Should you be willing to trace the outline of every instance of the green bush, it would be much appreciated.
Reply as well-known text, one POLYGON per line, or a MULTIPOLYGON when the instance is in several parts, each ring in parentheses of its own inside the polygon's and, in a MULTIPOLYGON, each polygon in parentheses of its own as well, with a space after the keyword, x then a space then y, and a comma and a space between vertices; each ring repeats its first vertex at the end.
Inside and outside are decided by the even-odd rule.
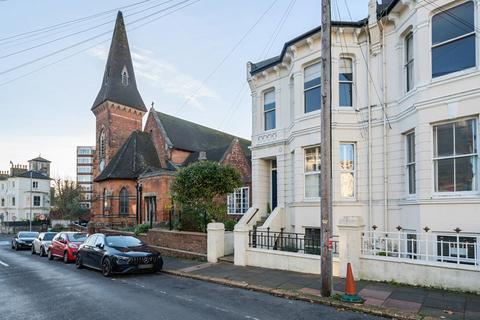
POLYGON ((147 233, 150 228, 150 225, 148 224, 140 224, 135 227, 135 231, 134 231, 137 236, 142 233, 147 233))
POLYGON ((224 222, 225 230, 226 231, 233 231, 234 229, 234 227, 237 222, 234 220, 228 220, 224 222))

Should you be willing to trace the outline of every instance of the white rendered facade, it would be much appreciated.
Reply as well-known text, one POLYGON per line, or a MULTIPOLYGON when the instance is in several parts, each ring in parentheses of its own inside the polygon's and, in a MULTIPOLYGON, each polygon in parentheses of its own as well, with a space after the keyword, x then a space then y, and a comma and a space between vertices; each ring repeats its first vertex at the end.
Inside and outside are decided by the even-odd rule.
MULTIPOLYGON (((405 231, 420 232, 427 226, 431 233, 448 236, 455 235, 454 228, 460 228, 462 233, 480 243, 480 193, 478 171, 478 134, 480 106, 480 55, 478 33, 479 1, 434 0, 431 4, 408 0, 394 1, 384 17, 377 19, 377 3, 370 0, 368 21, 353 23, 336 23, 332 28, 332 114, 333 212, 334 234, 338 232, 337 223, 344 216, 361 216, 368 230, 375 226, 380 230, 392 232, 399 226, 405 231), (449 64, 458 65, 455 59, 438 58, 439 51, 456 41, 473 39, 473 48, 468 44, 457 59, 465 62, 472 57, 473 65, 460 66, 461 70, 442 75, 438 70, 449 64), (464 4, 467 10, 450 15, 464 30, 450 39, 435 40, 439 33, 441 13, 464 4), (340 106, 340 82, 352 87, 351 106, 340 106), (352 77, 339 77, 349 69, 352 77), (350 59, 351 67, 342 58, 350 59), (465 11, 473 15, 461 16, 465 11)), ((272 176, 276 175, 277 207, 282 208, 278 223, 269 218, 264 226, 300 233, 320 226, 320 203, 313 182, 318 171, 313 156, 320 145, 320 110, 306 112, 306 88, 314 88, 311 65, 320 62, 320 31, 316 30, 287 42, 279 60, 268 64, 248 64, 248 80, 252 95, 252 207, 259 209, 260 215, 265 216, 274 202, 272 176), (271 112, 275 109, 273 129, 271 112), (274 91, 274 106, 270 100, 274 91)), ((343 95, 342 104, 347 104, 343 95)))

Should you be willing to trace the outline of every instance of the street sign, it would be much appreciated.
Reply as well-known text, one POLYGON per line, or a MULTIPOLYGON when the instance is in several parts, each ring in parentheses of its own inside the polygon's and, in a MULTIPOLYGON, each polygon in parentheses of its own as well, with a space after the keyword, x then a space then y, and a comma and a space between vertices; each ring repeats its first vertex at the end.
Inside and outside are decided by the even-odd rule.
POLYGON ((40 214, 38 217, 39 219, 43 221, 43 220, 47 219, 46 218, 44 214, 40 214))

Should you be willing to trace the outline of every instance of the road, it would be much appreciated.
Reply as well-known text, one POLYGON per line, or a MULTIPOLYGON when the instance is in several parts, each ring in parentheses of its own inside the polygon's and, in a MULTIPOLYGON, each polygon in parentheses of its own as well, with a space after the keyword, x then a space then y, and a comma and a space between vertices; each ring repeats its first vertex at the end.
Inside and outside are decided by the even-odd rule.
POLYGON ((164 274, 154 274, 115 276, 111 278, 105 278, 98 272, 86 269, 77 270, 73 264, 66 265, 60 261, 49 261, 36 255, 32 256, 29 251, 16 252, 10 249, 6 236, 0 236, 0 319, 4 320, 99 319, 179 319, 183 320, 198 319, 339 319, 380 319, 375 317, 352 312, 341 311, 330 307, 285 299, 266 294, 228 287, 191 279, 176 277, 164 274))

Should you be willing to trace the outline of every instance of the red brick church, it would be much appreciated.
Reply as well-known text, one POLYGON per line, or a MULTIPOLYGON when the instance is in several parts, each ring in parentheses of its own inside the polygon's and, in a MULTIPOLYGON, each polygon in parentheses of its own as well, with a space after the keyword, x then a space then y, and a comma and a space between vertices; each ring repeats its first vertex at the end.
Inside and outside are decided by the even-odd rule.
MULTIPOLYGON (((147 110, 137 87, 127 36, 122 14, 120 11, 117 18, 101 87, 91 109, 96 118, 96 151, 93 170, 94 176, 92 210, 92 222, 132 224, 150 222, 156 223, 168 220, 168 212, 172 202, 169 195, 170 185, 178 169, 200 160, 208 160, 231 165, 237 168, 243 177, 245 187, 251 187, 250 141, 156 111, 152 106, 148 112, 145 126, 142 131, 142 120, 147 110)), ((245 210, 245 202, 238 208, 233 208, 234 214, 245 210)), ((250 198, 248 188, 241 189, 248 192, 243 197, 244 202, 250 198)), ((232 195, 232 201, 238 202, 236 195, 232 195)))

